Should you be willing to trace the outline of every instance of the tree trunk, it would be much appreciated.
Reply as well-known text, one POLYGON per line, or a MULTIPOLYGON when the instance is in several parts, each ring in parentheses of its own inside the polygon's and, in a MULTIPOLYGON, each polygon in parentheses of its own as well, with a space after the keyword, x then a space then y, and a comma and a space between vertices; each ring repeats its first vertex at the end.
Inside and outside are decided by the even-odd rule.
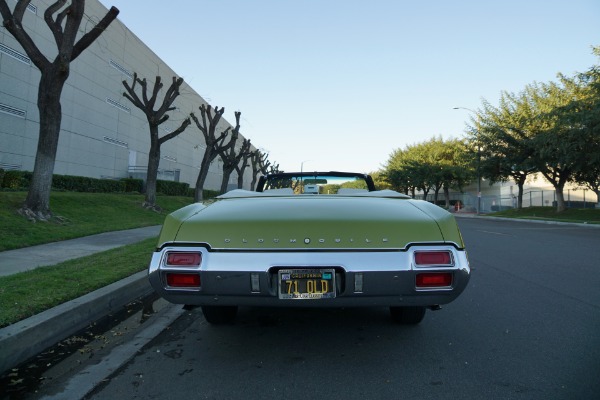
POLYGON ((567 169, 561 169, 563 170, 547 168, 544 170, 540 171, 547 181, 549 181, 555 189, 557 205, 556 212, 561 212, 565 211, 566 207, 564 199, 564 187, 568 179, 571 175, 571 171, 567 169))
POLYGON ((524 184, 526 179, 526 176, 521 177, 517 182, 518 188, 517 205, 517 209, 522 210, 523 206, 524 184))
MULTIPOLYGON (((209 167, 204 167, 206 159, 203 159, 202 163, 196 183, 195 187, 195 191, 194 202, 201 202, 203 199, 203 188, 209 171, 209 167)), ((206 164, 210 165, 210 161, 206 164)))
POLYGON ((557 212, 562 212, 566 210, 566 205, 564 199, 564 187, 566 183, 567 179, 565 177, 569 175, 565 173, 560 175, 557 181, 552 181, 553 186, 555 187, 557 204, 557 212))
POLYGON ((203 199, 203 190, 205 182, 207 178, 211 162, 216 158, 214 150, 207 145, 206 149, 202 160, 200 170, 197 179, 195 188, 194 202, 201 202, 203 199))
POLYGON ((518 186, 517 205, 517 209, 521 210, 523 207, 523 200, 524 190, 524 186, 523 184, 519 184, 518 186))
MULTIPOLYGON (((253 177, 250 185, 250 189, 251 191, 255 191, 256 185, 258 178, 258 174, 253 174, 253 177)), ((599 202, 598 204, 600 204, 600 200, 599 202)), ((598 198, 600 199, 600 197, 598 198)))
POLYGON ((423 194, 423 200, 426 201, 427 201, 427 197, 429 193, 429 188, 422 188, 423 194))
POLYGON ((158 126, 150 126, 151 145, 150 146, 146 180, 146 190, 144 207, 155 207, 156 203, 156 190, 158 169, 160 161, 160 145, 158 137, 158 126))
POLYGON ((235 168, 224 168, 223 171, 223 177, 221 186, 220 191, 221 194, 226 193, 230 177, 234 169, 235 168))
POLYGON ((32 216, 37 219, 46 220, 52 216, 49 204, 49 200, 61 125, 62 113, 60 99, 64 84, 69 74, 68 67, 62 68, 55 62, 46 71, 42 71, 38 92, 38 106, 40 122, 38 143, 33 175, 27 197, 20 213, 26 215, 32 216))
POLYGON ((563 189, 564 185, 560 186, 558 184, 555 188, 557 204, 557 208, 556 211, 558 212, 562 212, 566 210, 566 207, 564 197, 564 193, 563 189))
POLYGON ((447 185, 443 185, 443 193, 444 191, 446 209, 449 209, 450 207, 450 195, 449 188, 447 185))

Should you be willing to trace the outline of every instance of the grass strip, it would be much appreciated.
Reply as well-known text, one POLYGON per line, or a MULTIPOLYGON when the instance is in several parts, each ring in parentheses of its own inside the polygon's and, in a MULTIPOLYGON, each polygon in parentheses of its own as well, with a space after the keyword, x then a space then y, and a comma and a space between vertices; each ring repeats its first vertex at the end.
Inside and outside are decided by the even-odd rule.
POLYGON ((156 244, 156 238, 151 238, 138 243, 117 248, 57 264, 53 266, 44 267, 0 278, 0 328, 4 327, 105 286, 134 274, 147 268, 153 250, 156 244))
POLYGON ((46 243, 76 238, 104 232, 136 228, 162 224, 167 214, 193 202, 192 197, 157 196, 157 202, 164 210, 160 213, 143 208, 144 196, 131 194, 85 193, 67 192, 52 192, 50 202, 53 213, 61 218, 54 218, 47 222, 30 222, 16 212, 26 198, 26 192, 0 192, 0 251, 26 247, 46 243))

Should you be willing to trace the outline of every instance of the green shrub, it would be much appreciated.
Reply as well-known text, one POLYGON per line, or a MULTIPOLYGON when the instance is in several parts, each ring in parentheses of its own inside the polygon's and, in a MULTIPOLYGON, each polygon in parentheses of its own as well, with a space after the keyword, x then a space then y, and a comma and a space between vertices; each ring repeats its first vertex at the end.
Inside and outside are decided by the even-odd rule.
MULTIPOLYGON (((126 178, 117 180, 113 179, 101 179, 79 176, 63 175, 53 174, 52 190, 57 191, 76 192, 99 193, 115 193, 132 192, 139 193, 143 192, 144 183, 142 179, 126 178)), ((12 170, 7 171, 0 169, 0 187, 5 189, 16 190, 28 190, 33 172, 12 170)), ((190 188, 188 183, 161 180, 157 180, 157 193, 169 196, 181 196, 194 197, 195 188, 190 188)), ((213 198, 219 195, 219 191, 208 190, 204 190, 203 193, 205 199, 213 198)))
POLYGON ((14 189, 24 189, 28 188, 31 181, 31 172, 14 170, 10 170, 8 171, 4 171, 4 175, 1 184, 1 188, 14 189))
MULTIPOLYGON (((203 198, 204 200, 216 198, 220 193, 219 191, 204 189, 203 192, 203 198)), ((191 187, 187 189, 187 193, 183 195, 185 196, 194 198, 195 194, 195 188, 191 187)))
POLYGON ((209 199, 216 198, 220 193, 219 191, 203 189, 203 198, 205 199, 209 199))
POLYGON ((128 178, 124 178, 120 180, 124 183, 124 191, 128 193, 133 192, 142 193, 143 189, 143 183, 144 183, 142 179, 128 178))
POLYGON ((125 191, 125 183, 120 180, 104 179, 99 179, 87 177, 64 175, 54 175, 53 178, 52 189, 57 190, 80 192, 106 193, 123 192, 125 191))
POLYGON ((188 194, 189 184, 181 182, 167 181, 161 180, 157 180, 156 192, 162 194, 170 196, 185 196, 188 194))
POLYGON ((53 175, 52 189, 57 190, 67 191, 82 192, 87 192, 84 189, 88 187, 89 181, 84 177, 79 177, 64 175, 53 175))
POLYGON ((92 179, 90 187, 91 190, 96 193, 121 193, 125 191, 125 183, 120 180, 106 179, 92 179))

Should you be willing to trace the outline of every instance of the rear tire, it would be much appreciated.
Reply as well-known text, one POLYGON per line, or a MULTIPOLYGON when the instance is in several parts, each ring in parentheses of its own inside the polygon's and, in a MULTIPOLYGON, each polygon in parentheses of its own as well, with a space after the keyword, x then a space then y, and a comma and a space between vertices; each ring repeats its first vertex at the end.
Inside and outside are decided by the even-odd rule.
POLYGON ((233 322, 236 316, 238 308, 237 306, 202 306, 201 308, 204 315, 205 320, 209 323, 214 325, 218 325, 229 324, 233 322))
POLYGON ((420 323, 423 319, 425 315, 426 309, 425 307, 411 306, 406 307, 390 307, 390 314, 393 321, 400 324, 409 325, 415 325, 420 323))

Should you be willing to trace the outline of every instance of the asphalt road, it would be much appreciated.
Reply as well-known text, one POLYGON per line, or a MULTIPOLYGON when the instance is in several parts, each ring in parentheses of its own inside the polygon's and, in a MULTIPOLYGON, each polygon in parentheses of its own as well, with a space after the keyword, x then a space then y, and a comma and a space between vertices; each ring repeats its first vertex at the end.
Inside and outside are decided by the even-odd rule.
POLYGON ((206 324, 199 309, 186 312, 138 353, 134 359, 120 369, 87 397, 91 399, 284 399, 330 398, 336 399, 600 399, 600 230, 582 227, 468 219, 459 219, 467 246, 473 273, 470 285, 458 300, 435 312, 428 311, 424 321, 416 328, 391 324, 387 309, 298 310, 241 308, 236 325, 216 327, 206 324))

